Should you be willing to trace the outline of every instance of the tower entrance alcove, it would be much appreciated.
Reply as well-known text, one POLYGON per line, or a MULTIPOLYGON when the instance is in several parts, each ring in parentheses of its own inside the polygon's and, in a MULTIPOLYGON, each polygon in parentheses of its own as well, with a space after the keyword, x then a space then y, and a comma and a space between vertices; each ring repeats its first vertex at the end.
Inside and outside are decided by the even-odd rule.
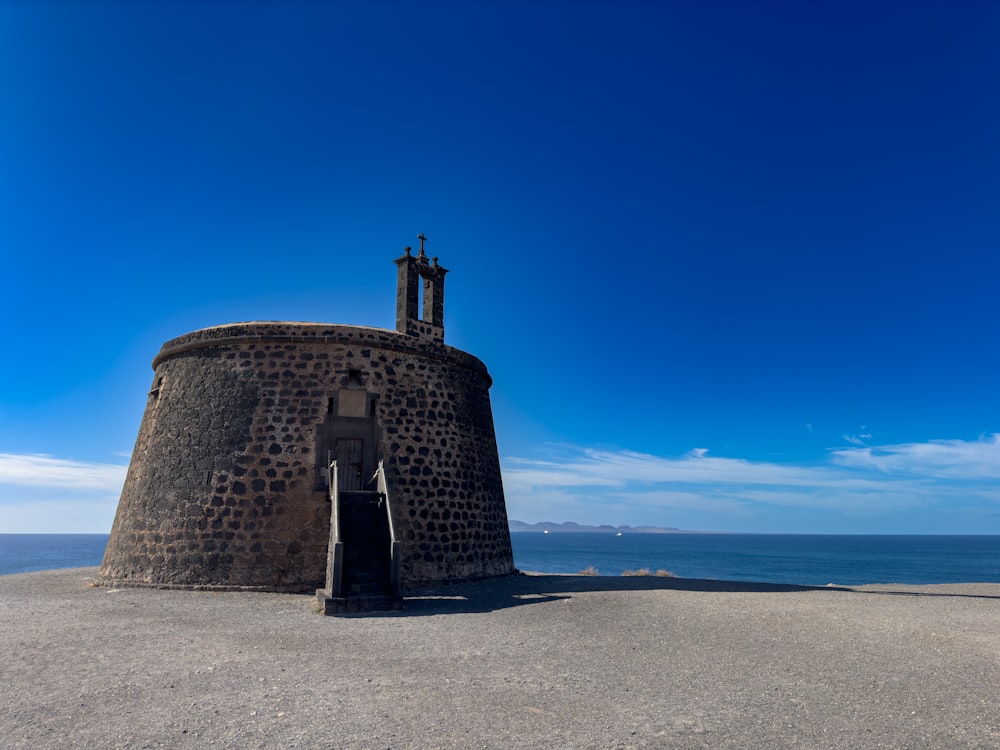
POLYGON ((388 489, 379 456, 377 413, 377 394, 366 391, 360 371, 352 370, 348 374, 348 383, 329 401, 329 414, 322 424, 317 442, 319 453, 327 456, 327 471, 330 512, 330 532, 325 585, 315 593, 325 612, 335 613, 392 607, 399 596, 399 568, 401 545, 396 541, 389 512, 388 489))
POLYGON ((368 392, 359 381, 359 374, 352 372, 351 381, 347 387, 338 389, 335 396, 328 399, 327 414, 318 430, 316 455, 318 460, 326 460, 320 471, 327 487, 329 480, 328 469, 332 461, 337 461, 339 485, 341 489, 362 489, 370 482, 376 468, 378 432, 376 420, 377 394, 368 392))

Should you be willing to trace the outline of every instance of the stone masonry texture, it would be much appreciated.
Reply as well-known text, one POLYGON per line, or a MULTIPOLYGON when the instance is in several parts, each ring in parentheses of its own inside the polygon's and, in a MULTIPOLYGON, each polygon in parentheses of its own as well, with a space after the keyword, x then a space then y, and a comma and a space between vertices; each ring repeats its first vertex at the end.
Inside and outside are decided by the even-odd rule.
POLYGON ((153 362, 154 378, 100 573, 102 584, 305 592, 324 586, 331 516, 320 437, 332 398, 353 382, 373 394, 378 457, 384 461, 391 517, 401 547, 400 582, 404 591, 434 582, 508 575, 514 570, 489 394, 491 379, 481 360, 432 338, 381 329, 313 323, 250 322, 198 330, 167 342, 153 362))

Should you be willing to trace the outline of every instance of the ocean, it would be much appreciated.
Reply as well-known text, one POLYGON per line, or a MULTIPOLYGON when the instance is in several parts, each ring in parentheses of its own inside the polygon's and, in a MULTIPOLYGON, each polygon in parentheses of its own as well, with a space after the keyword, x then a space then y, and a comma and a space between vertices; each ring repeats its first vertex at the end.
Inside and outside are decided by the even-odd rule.
MULTIPOLYGON (((601 575, 619 575, 626 570, 667 570, 680 577, 806 585, 886 583, 924 584, 966 582, 1000 582, 1000 536, 792 535, 740 534, 658 534, 552 533, 518 532, 511 534, 516 566, 521 570, 548 573, 575 573, 593 566, 601 575)), ((50 569, 100 565, 108 534, 74 534, 58 535, 0 534, 0 575, 50 569)))
POLYGON ((100 565, 109 534, 0 534, 0 574, 19 573, 61 568, 95 566, 100 565))
POLYGON ((619 575, 624 571, 644 568, 669 571, 680 577, 806 585, 886 583, 926 584, 964 582, 1000 582, 1000 535, 982 536, 820 535, 720 534, 677 533, 667 534, 548 533, 522 532, 511 534, 516 565, 522 570, 557 573, 574 573, 592 566, 602 575, 619 575))

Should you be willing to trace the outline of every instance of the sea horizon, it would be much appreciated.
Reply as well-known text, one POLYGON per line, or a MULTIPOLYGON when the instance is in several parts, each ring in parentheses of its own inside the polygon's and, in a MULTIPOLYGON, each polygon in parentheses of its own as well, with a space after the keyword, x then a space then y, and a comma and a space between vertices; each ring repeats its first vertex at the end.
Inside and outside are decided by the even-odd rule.
MULTIPOLYGON (((663 571, 680 578, 743 581, 801 585, 900 583, 915 584, 1000 582, 1000 535, 948 534, 785 534, 722 532, 671 533, 543 532, 513 531, 511 537, 515 565, 519 570, 540 573, 572 574, 584 572, 613 576, 635 571, 663 571)), ((0 533, 0 575, 100 565, 110 535, 97 533, 0 533)))

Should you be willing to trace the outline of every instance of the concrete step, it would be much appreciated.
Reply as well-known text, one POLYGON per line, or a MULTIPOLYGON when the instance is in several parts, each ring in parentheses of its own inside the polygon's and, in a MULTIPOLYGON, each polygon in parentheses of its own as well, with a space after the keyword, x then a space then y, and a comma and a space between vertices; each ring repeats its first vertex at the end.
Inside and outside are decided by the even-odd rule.
POLYGON ((393 597, 379 593, 371 593, 353 594, 342 597, 330 597, 325 590, 321 589, 316 592, 317 601, 323 614, 335 616, 339 615, 362 614, 369 612, 401 610, 403 606, 401 598, 393 597))

